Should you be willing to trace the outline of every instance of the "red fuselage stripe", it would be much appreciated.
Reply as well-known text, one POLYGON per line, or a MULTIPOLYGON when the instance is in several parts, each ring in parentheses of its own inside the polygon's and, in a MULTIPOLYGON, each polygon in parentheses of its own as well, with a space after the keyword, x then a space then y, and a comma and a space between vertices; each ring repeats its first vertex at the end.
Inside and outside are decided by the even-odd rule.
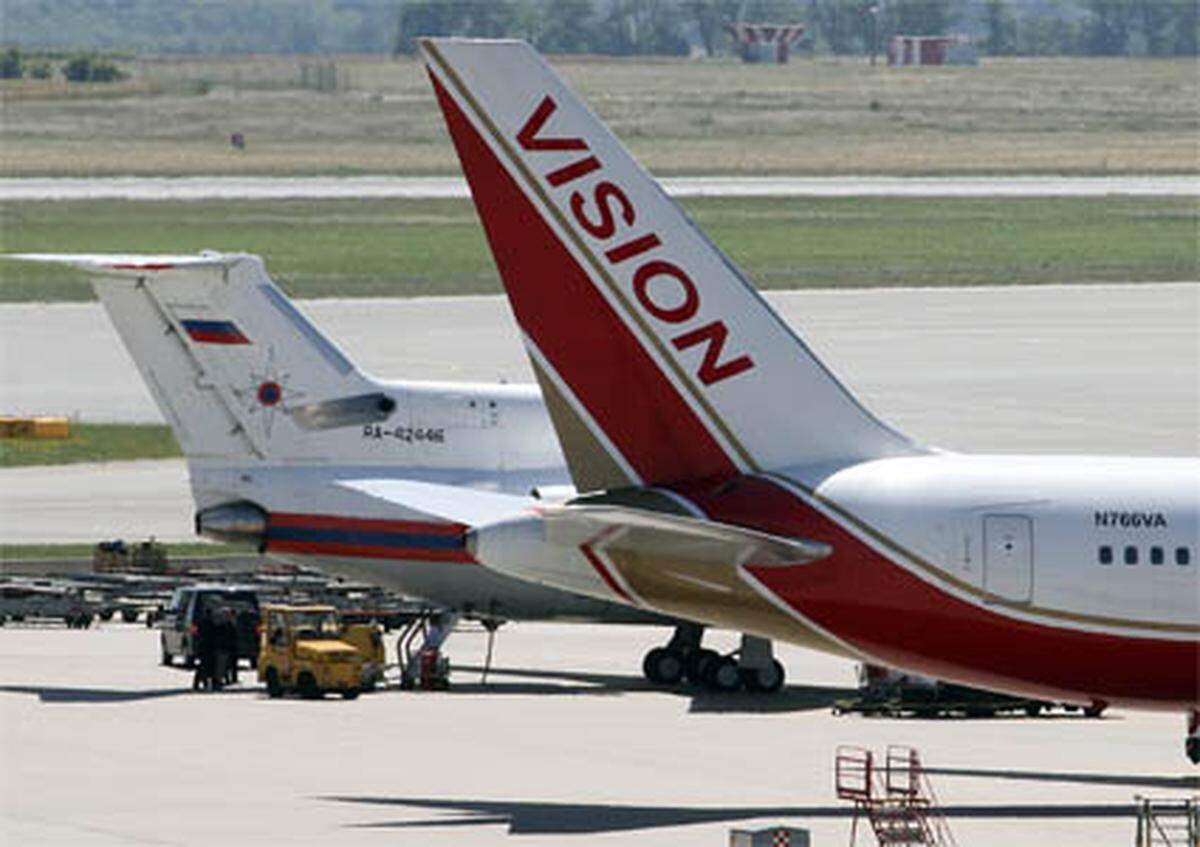
POLYGON ((746 567, 768 591, 803 617, 878 660, 938 677, 1049 698, 1184 706, 1200 699, 1200 645, 1195 641, 1123 636, 1020 620, 963 600, 913 574, 783 487, 760 477, 743 477, 723 486, 691 486, 677 488, 716 520, 831 545, 830 557, 796 567, 746 567))
POLYGON ((425 548, 409 548, 301 540, 281 539, 273 539, 268 541, 267 549, 272 552, 283 552, 313 555, 340 556, 356 558, 369 558, 402 561, 474 563, 472 557, 463 550, 445 550, 425 548))

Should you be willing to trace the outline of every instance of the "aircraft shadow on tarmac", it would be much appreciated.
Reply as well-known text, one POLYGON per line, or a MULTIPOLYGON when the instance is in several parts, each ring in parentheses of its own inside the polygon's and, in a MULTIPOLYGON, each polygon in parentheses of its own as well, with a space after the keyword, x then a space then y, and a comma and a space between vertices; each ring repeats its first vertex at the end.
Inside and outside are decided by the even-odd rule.
MULTIPOLYGON (((438 813, 432 817, 403 820, 365 822, 346 825, 354 829, 414 829, 448 827, 507 825, 509 835, 593 834, 652 829, 699 824, 730 823, 759 819, 788 819, 802 824, 805 819, 850 819, 855 809, 849 804, 825 806, 744 806, 718 807, 634 806, 522 801, 346 796, 327 796, 316 799, 356 805, 378 807, 405 807, 438 813)), ((1054 819, 1134 818, 1135 807, 1130 804, 1008 804, 992 806, 945 806, 942 811, 950 818, 996 819, 1040 818, 1054 819)))
MULTIPOLYGON (((522 668, 491 668, 489 672, 489 681, 468 683, 455 681, 450 691, 460 693, 591 695, 616 695, 635 692, 658 692, 690 699, 689 711, 695 713, 757 712, 765 713, 806 711, 830 708, 836 701, 855 694, 853 689, 833 687, 798 685, 787 686, 776 694, 719 693, 688 685, 665 687, 652 684, 638 676, 556 670, 552 671, 522 668), (509 681, 509 677, 520 677, 523 681, 509 681), (490 677, 503 677, 500 682, 490 677)), ((483 667, 458 665, 456 669, 465 672, 482 674, 483 667)))
POLYGON ((1167 776, 1140 774, 1118 774, 1031 771, 1002 769, 979 769, 925 766, 924 771, 931 775, 954 777, 971 777, 1023 781, 1037 781, 1101 785, 1109 785, 1172 790, 1200 790, 1200 776, 1167 776))
MULTIPOLYGON (((186 687, 132 690, 44 686, 0 685, 0 693, 10 693, 36 695, 42 703, 77 704, 91 703, 100 704, 109 704, 169 698, 184 695, 200 695, 209 693, 194 691, 190 685, 186 687)), ((221 696, 235 694, 247 694, 260 695, 261 691, 256 688, 228 688, 217 695, 221 696)))

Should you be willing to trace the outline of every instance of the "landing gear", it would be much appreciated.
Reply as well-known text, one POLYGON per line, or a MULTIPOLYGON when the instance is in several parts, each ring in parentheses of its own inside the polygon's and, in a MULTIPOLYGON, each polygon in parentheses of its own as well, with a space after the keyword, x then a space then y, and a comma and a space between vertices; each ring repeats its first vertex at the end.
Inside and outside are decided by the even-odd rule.
POLYGON ((1195 765, 1200 765, 1200 711, 1193 710, 1188 717, 1188 735, 1185 742, 1185 752, 1189 760, 1195 765))
POLYGON ((653 648, 645 655, 642 666, 645 678, 656 685, 676 685, 686 676, 689 680, 693 680, 690 660, 700 651, 700 644, 704 628, 696 624, 683 624, 676 627, 671 639, 666 646, 653 648))
POLYGON ((659 685, 675 685, 683 678, 685 671, 685 662, 682 655, 677 651, 664 647, 658 647, 650 650, 646 655, 643 662, 643 673, 648 680, 659 685))
POLYGON ((668 645, 654 648, 647 653, 643 662, 643 672, 648 680, 658 685, 675 685, 685 678, 688 682, 717 692, 730 693, 743 688, 752 693, 774 693, 782 688, 785 678, 784 668, 773 656, 771 642, 767 639, 743 634, 740 648, 725 656, 701 646, 703 627, 694 623, 677 627, 668 645))
POLYGON ((705 685, 711 667, 722 658, 720 654, 713 650, 705 648, 698 648, 687 655, 685 674, 688 681, 697 685, 705 685))
POLYGON ((706 686, 714 691, 724 693, 731 693, 738 690, 742 684, 737 659, 732 656, 723 656, 708 665, 704 679, 706 686))
POLYGON ((738 653, 738 669, 740 680, 750 692, 775 693, 783 687, 786 675, 782 664, 774 658, 771 640, 743 634, 741 647, 738 653))

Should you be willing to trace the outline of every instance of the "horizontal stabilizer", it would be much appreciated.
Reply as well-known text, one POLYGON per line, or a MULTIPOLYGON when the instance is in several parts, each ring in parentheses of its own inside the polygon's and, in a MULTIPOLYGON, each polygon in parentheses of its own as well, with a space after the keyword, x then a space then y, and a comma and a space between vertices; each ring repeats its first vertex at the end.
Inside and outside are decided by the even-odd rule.
POLYGON ((3 254, 3 258, 71 266, 88 273, 139 275, 149 271, 173 270, 195 268, 229 266, 241 258, 240 254, 223 254, 212 252, 204 252, 197 254, 53 254, 47 253, 3 254))
POLYGON ((429 516, 472 527, 510 518, 539 503, 535 498, 462 487, 396 479, 360 479, 340 481, 341 486, 407 509, 420 512, 429 516))
POLYGON ((741 572, 746 564, 769 567, 801 565, 829 555, 829 546, 799 539, 787 538, 725 524, 622 506, 568 505, 535 507, 515 516, 478 527, 468 534, 467 547, 476 561, 506 575, 568 591, 704 621, 713 603, 725 603, 732 597, 751 594, 741 572))
POLYGON ((731 525, 681 516, 619 506, 567 506, 538 510, 546 526, 546 539, 552 543, 577 545, 599 536, 608 536, 603 542, 604 550, 698 564, 735 565, 752 562, 757 566, 801 564, 825 557, 831 552, 827 545, 804 540, 787 538, 731 525))

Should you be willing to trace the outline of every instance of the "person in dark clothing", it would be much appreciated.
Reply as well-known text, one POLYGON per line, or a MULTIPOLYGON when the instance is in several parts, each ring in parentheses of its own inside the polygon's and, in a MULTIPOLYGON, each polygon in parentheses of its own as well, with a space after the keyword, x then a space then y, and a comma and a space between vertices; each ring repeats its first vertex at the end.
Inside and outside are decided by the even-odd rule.
POLYGON ((236 618, 236 612, 232 609, 222 609, 216 629, 216 636, 218 656, 217 665, 217 674, 221 685, 233 684, 237 681, 238 637, 236 618))
POLYGON ((196 630, 193 646, 193 650, 197 658, 196 670, 193 682, 193 690, 211 690, 215 688, 216 634, 211 612, 208 608, 203 608, 196 617, 196 630))

